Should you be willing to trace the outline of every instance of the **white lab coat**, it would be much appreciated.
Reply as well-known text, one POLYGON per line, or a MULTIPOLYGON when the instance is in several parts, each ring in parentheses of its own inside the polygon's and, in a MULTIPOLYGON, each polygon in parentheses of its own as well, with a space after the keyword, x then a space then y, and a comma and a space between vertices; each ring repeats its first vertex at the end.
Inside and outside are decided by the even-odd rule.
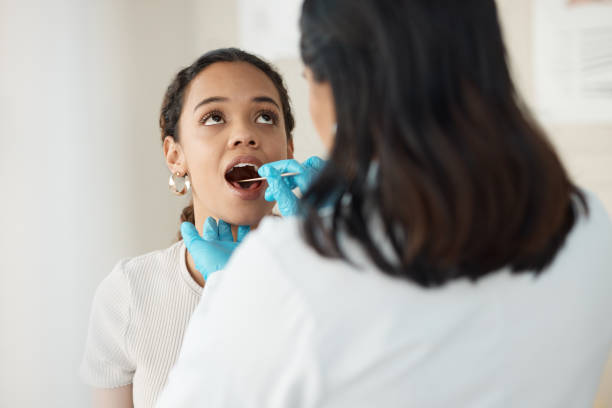
MULTIPOLYGON (((182 350, 157 407, 261 407, 270 408, 333 407, 368 408, 417 407, 522 407, 591 407, 612 339, 612 225, 601 203, 589 194, 591 217, 579 219, 553 264, 539 278, 531 274, 512 275, 505 269, 474 283, 462 279, 438 289, 428 290, 406 281, 389 277, 371 266, 359 271, 343 261, 321 258, 300 237, 297 219, 268 219, 246 239, 224 270, 212 276, 187 330, 182 350)), ((359 247, 351 242, 345 244, 351 258, 364 259, 359 247)))

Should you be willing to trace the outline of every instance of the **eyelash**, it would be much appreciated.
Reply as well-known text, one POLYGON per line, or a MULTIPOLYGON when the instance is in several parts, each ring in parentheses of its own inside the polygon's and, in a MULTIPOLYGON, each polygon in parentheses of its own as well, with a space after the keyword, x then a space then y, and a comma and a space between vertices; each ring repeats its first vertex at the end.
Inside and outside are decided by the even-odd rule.
POLYGON ((279 118, 277 113, 273 111, 269 110, 263 110, 259 112, 258 111, 257 117, 264 115, 266 115, 270 116, 274 125, 278 124, 278 120, 279 118))
POLYGON ((221 111, 212 111, 207 113, 200 119, 200 123, 204 124, 207 120, 213 116, 220 116, 224 121, 224 117, 221 111))
MULTIPOLYGON (((277 113, 273 111, 269 110, 262 110, 257 113, 257 117, 264 115, 266 115, 270 116, 274 125, 278 124, 279 117, 277 113)), ((214 116, 220 116, 222 120, 226 120, 225 119, 222 112, 218 111, 212 111, 207 113, 200 119, 200 123, 204 124, 208 119, 214 116)))

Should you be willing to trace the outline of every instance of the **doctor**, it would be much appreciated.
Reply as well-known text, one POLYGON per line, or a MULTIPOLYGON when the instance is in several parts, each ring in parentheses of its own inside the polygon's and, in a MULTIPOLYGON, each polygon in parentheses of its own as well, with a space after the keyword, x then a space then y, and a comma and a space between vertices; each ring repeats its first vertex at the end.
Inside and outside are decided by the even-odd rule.
MULTIPOLYGON (((270 185, 267 197, 278 200, 285 215, 297 212, 298 216, 266 220, 243 243, 223 270, 213 274, 187 331, 181 353, 158 405, 162 407, 562 407, 587 407, 592 403, 612 339, 612 225, 599 199, 574 185, 547 138, 518 97, 510 77, 494 0, 445 1, 441 0, 305 0, 301 17, 301 52, 310 89, 310 110, 317 130, 329 150, 329 161, 307 187, 316 167, 303 166, 300 181, 280 179, 280 172, 296 170, 297 162, 272 163, 259 169, 270 185), (298 206, 289 189, 299 182, 306 193, 298 206)), ((206 268, 208 242, 197 236, 186 245, 206 268)))

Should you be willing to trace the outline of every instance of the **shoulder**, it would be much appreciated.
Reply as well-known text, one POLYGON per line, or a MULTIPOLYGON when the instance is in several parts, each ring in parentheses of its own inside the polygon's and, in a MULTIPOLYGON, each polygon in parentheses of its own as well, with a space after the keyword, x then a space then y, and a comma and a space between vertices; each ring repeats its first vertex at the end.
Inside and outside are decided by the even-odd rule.
POLYGON ((577 256, 583 259, 588 258, 588 254, 597 257, 605 256, 609 258, 612 256, 612 223, 608 213, 604 205, 598 197, 593 193, 586 190, 582 190, 588 207, 588 211, 584 211, 581 206, 577 205, 579 215, 573 229, 568 237, 568 242, 564 249, 566 251, 575 252, 577 256))
POLYGON ((145 254, 134 257, 122 259, 115 268, 121 270, 124 275, 129 279, 141 274, 150 274, 162 270, 167 270, 171 267, 176 267, 179 263, 183 245, 183 241, 178 241, 167 248, 150 252, 145 254))
POLYGON ((302 220, 297 217, 290 217, 286 218, 276 217, 265 217, 256 230, 250 233, 245 239, 240 248, 241 252, 243 247, 251 252, 256 251, 273 254, 274 263, 282 269, 288 263, 293 265, 297 261, 308 259, 308 263, 315 260, 311 258, 320 258, 314 249, 308 245, 303 236, 302 231, 302 220))
POLYGON ((612 223, 609 214, 601 200, 592 192, 584 189, 582 191, 585 197, 588 207, 588 214, 581 214, 582 216, 579 221, 579 225, 582 223, 590 226, 597 227, 600 232, 604 234, 610 234, 612 229, 612 223))
POLYGON ((219 273, 218 280, 220 284, 223 280, 223 285, 237 288, 241 288, 257 297, 261 295, 249 289, 251 288, 266 287, 269 294, 276 289, 290 290, 291 286, 286 274, 288 260, 296 261, 297 252, 294 247, 300 245, 301 237, 299 231, 299 220, 292 218, 268 217, 263 220, 257 229, 249 234, 233 255, 225 269, 219 273))
POLYGON ((575 198, 578 215, 572 229, 567 236, 564 243, 549 266, 538 281, 547 282, 551 280, 558 283, 563 281, 563 285, 558 287, 571 288, 574 292, 580 287, 592 294, 591 298, 596 299, 601 287, 608 287, 612 282, 612 274, 609 273, 612 267, 612 224, 605 207, 596 195, 583 189, 583 193, 588 209, 578 203, 578 197, 575 198))
POLYGON ((257 236, 257 238, 260 242, 265 243, 266 246, 275 248, 297 238, 301 238, 300 230, 301 222, 298 217, 290 217, 286 218, 270 216, 263 219, 257 229, 250 234, 247 238, 253 236, 257 236))
POLYGON ((305 323, 311 320, 312 312, 301 288, 294 278, 293 274, 302 272, 300 266, 306 265, 295 257, 299 254, 288 247, 299 245, 299 225, 296 219, 287 219, 271 218, 264 221, 256 231, 249 235, 232 256, 225 269, 213 275, 207 284, 204 296, 209 302, 201 302, 201 308, 205 308, 214 314, 218 306, 220 314, 233 321, 243 320, 244 326, 240 330, 260 333, 263 326, 267 327, 264 333, 276 333, 276 339, 288 334, 275 323, 290 317, 296 323, 305 323))
POLYGON ((127 305, 131 303, 133 298, 141 292, 150 292, 150 286, 167 281, 178 279, 180 272, 180 256, 184 247, 181 240, 167 248, 120 260, 98 286, 94 300, 94 304, 100 305, 117 303, 127 305))
POLYGON ((183 241, 179 241, 167 248, 151 252, 138 256, 124 259, 119 261, 111 275, 116 274, 121 274, 125 283, 129 285, 134 292, 155 290, 157 287, 161 290, 169 285, 175 285, 182 279, 181 276, 186 274, 182 270, 186 268, 185 264, 184 253, 185 249, 183 241))
POLYGON ((213 274, 207 282, 202 299, 192 316, 184 338, 180 356, 169 378, 161 406, 176 406, 177 401, 184 401, 183 406, 193 406, 217 400, 217 406, 273 405, 269 401, 283 401, 279 406, 293 406, 297 384, 317 384, 320 378, 315 356, 315 319, 299 288, 286 272, 285 264, 277 257, 284 238, 296 237, 294 221, 273 219, 264 222, 248 236, 232 256, 226 268, 213 274))

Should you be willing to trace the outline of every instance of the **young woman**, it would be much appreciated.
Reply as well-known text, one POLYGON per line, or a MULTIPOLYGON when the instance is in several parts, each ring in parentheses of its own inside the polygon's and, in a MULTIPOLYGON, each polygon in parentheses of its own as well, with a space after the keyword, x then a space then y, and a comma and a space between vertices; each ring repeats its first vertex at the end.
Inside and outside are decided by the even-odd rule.
MULTIPOLYGON (((303 216, 267 220, 239 247, 225 269, 212 276, 206 302, 195 310, 180 354, 159 407, 590 407, 612 339, 612 225, 600 201, 573 184, 553 148, 517 96, 510 77, 494 0, 305 0, 301 18, 301 50, 310 91, 310 109, 315 126, 330 151, 330 159, 301 200, 303 216)), ((283 162, 261 167, 273 196, 284 202, 293 197, 279 175, 290 164, 283 162)))
MULTIPOLYGON (((294 124, 287 91, 280 76, 269 64, 250 54, 236 49, 219 49, 205 54, 190 66, 180 71, 169 86, 163 101, 160 118, 161 135, 166 162, 171 173, 170 187, 176 194, 184 194, 191 187, 193 202, 183 212, 181 219, 196 224, 200 232, 224 241, 230 253, 250 226, 256 226, 265 215, 271 212, 273 204, 264 200, 265 182, 240 183, 236 180, 258 177, 257 170, 264 163, 293 157, 292 131, 294 124)), ((120 262, 98 288, 93 304, 88 338, 81 373, 84 380, 95 388, 94 395, 96 406, 115 407, 131 406, 142 407, 153 406, 179 350, 186 325, 200 298, 205 279, 195 266, 194 260, 186 251, 182 240, 169 248, 120 262)))

